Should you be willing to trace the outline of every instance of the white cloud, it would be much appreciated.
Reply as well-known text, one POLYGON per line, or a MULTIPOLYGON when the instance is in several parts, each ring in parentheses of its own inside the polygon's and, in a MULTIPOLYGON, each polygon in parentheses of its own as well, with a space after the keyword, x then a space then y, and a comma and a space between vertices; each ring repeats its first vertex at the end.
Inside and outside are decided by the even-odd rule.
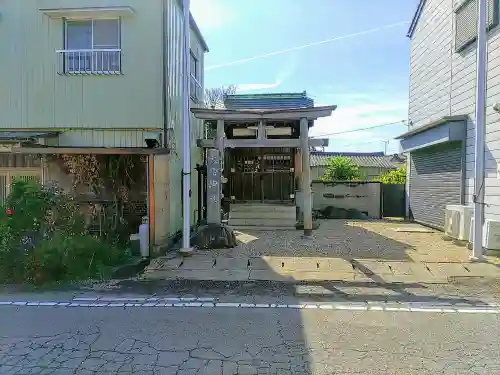
POLYGON ((280 85, 281 83, 282 82, 278 81, 274 83, 248 84, 241 84, 237 85, 237 92, 241 92, 254 91, 258 90, 274 88, 280 85))
POLYGON ((215 0, 190 0, 190 9, 193 16, 202 32, 205 32, 211 29, 215 29, 227 24, 228 20, 232 18, 232 13, 228 7, 223 7, 219 1, 215 0))

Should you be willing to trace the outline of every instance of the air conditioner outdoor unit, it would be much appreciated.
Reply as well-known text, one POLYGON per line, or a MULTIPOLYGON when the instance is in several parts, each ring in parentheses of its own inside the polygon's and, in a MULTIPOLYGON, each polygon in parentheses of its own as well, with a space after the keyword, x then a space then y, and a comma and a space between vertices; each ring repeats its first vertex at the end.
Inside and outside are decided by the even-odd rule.
MULTIPOLYGON (((500 250, 500 222, 495 220, 486 219, 484 224, 483 231, 483 239, 482 244, 485 249, 490 250, 500 250)), ((470 238, 469 242, 472 243, 474 223, 474 218, 472 218, 470 228, 470 238)))
POLYGON ((445 213, 445 234, 450 237, 463 241, 469 240, 470 232, 470 224, 473 214, 473 208, 469 206, 459 205, 447 205, 445 213))
POLYGON ((484 235, 485 239, 484 242, 484 247, 489 250, 500 250, 500 222, 490 219, 486 219, 485 224, 484 235))
POLYGON ((495 220, 487 219, 485 220, 484 237, 484 247, 489 250, 500 250, 500 222, 495 220))

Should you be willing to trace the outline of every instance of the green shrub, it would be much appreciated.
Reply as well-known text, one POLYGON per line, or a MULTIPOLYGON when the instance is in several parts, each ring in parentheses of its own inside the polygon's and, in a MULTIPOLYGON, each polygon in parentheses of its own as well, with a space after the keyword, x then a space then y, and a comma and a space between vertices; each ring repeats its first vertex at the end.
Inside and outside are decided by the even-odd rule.
POLYGON ((384 184, 405 184, 406 180, 406 166, 404 166, 397 169, 389 171, 383 174, 379 177, 374 179, 373 181, 380 182, 384 184))
POLYGON ((112 268, 126 261, 130 256, 128 252, 111 245, 86 233, 85 221, 79 207, 71 196, 54 189, 46 189, 35 183, 18 181, 13 184, 12 191, 6 201, 6 207, 1 210, 0 217, 0 282, 29 282, 38 284, 52 281, 79 280, 90 278, 104 278, 109 276, 112 268), (12 210, 12 215, 5 214, 7 208, 12 210))
POLYGON ((26 256, 25 252, 20 249, 18 245, 20 240, 15 234, 13 229, 8 224, 4 210, 2 210, 0 221, 0 281, 5 281, 10 280, 17 281, 21 278, 22 279, 24 271, 25 256, 26 256))
POLYGON ((362 175, 358 165, 354 163, 354 162, 351 158, 342 156, 336 156, 328 159, 325 169, 323 177, 321 177, 321 180, 328 181, 358 181, 361 179, 362 175))
POLYGON ((98 278, 100 279, 109 277, 112 268, 128 259, 127 253, 105 243, 94 237, 87 235, 68 236, 64 233, 57 233, 50 239, 43 239, 30 253, 26 262, 26 274, 31 282, 38 284, 50 281, 58 281, 81 280, 91 278, 98 278))

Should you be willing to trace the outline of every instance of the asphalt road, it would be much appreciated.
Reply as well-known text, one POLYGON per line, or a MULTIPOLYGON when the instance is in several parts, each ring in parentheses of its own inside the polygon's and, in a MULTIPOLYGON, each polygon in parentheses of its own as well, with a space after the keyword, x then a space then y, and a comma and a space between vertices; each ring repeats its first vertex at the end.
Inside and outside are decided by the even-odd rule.
POLYGON ((271 308, 214 308, 198 307, 164 308, 139 306, 133 307, 65 307, 15 306, 0 306, 0 374, 166 374, 189 375, 194 374, 241 375, 338 374, 403 375, 500 374, 500 313, 459 313, 364 311, 344 311, 313 309, 271 308))

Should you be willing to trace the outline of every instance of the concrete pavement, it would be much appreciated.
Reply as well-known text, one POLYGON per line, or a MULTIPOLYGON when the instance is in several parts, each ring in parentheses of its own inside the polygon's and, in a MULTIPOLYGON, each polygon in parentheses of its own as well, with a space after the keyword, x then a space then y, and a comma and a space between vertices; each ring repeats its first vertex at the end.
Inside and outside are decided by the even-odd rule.
POLYGON ((225 375, 356 374, 390 375, 435 374, 452 375, 491 374, 500 373, 500 347, 497 342, 500 332, 500 315, 487 313, 466 313, 408 312, 270 308, 235 309, 230 307, 208 308, 199 307, 163 308, 142 306, 130 307, 115 301, 115 306, 89 308, 83 303, 79 306, 0 306, 0 374, 175 374, 180 375, 203 374, 225 375))
POLYGON ((448 283, 450 278, 481 277, 496 279, 500 279, 500 266, 491 263, 449 262, 420 262, 377 259, 347 259, 330 257, 270 256, 255 257, 215 255, 210 252, 204 252, 200 251, 189 258, 160 258, 153 260, 144 273, 143 278, 147 280, 178 279, 209 280, 237 281, 258 280, 281 281, 326 281, 396 283, 448 283))
POLYGON ((485 263, 471 263, 468 258, 469 250, 443 238, 443 233, 412 223, 399 223, 378 221, 322 220, 319 229, 315 231, 312 239, 301 238, 300 231, 256 231, 236 232, 239 243, 236 248, 205 251, 200 249, 190 258, 172 258, 172 254, 152 261, 144 274, 146 280, 172 280, 177 279, 239 281, 280 281, 285 282, 308 281, 329 281, 389 283, 447 283, 453 278, 482 277, 490 279, 500 279, 500 263, 497 258, 488 256, 485 263))

